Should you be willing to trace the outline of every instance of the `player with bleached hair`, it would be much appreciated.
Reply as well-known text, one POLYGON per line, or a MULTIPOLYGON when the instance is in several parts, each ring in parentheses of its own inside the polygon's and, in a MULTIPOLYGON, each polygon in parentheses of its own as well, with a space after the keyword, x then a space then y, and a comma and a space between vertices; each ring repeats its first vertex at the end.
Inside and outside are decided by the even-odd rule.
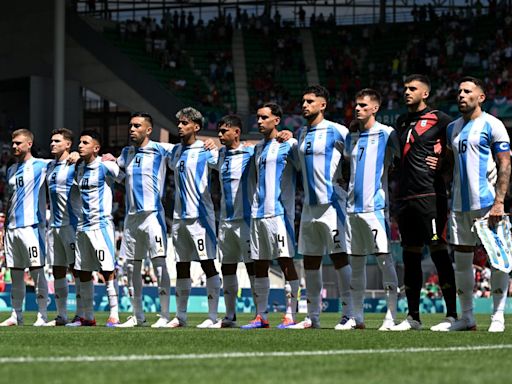
POLYGON ((176 295, 177 309, 176 316, 164 327, 171 328, 184 327, 187 322, 187 305, 191 290, 190 267, 192 261, 200 262, 202 268, 207 277, 206 284, 208 300, 208 318, 196 327, 201 328, 212 328, 217 322, 217 315, 221 281, 214 263, 216 256, 216 233, 214 208, 210 193, 209 182, 211 170, 216 166, 218 159, 218 149, 208 150, 204 148, 205 143, 196 137, 203 124, 203 116, 199 111, 191 107, 186 107, 176 113, 178 132, 181 142, 174 147, 169 165, 174 172, 175 188, 175 198, 172 233, 176 259, 177 276, 176 287, 176 295))

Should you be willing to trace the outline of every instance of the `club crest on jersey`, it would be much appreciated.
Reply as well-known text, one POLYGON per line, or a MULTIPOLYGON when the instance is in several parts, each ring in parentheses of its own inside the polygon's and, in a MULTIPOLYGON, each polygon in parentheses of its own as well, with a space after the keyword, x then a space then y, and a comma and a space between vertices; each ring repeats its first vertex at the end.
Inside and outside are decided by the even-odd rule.
POLYGON ((428 120, 421 120, 420 125, 422 127, 426 127, 428 122, 426 121, 428 120))

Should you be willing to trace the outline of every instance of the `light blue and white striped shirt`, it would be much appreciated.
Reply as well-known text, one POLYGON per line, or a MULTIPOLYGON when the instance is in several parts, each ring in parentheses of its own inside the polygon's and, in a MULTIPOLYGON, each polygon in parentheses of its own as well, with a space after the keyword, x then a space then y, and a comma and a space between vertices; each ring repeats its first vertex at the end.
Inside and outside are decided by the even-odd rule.
POLYGON ((299 164, 297 150, 297 140, 292 138, 282 144, 275 139, 267 141, 261 140, 255 147, 255 158, 257 183, 252 208, 252 218, 264 218, 285 215, 293 222, 295 211, 296 174, 299 164))
POLYGON ((78 165, 75 174, 75 182, 80 192, 81 202, 81 212, 79 216, 78 227, 78 231, 83 231, 94 230, 106 227, 112 220, 113 186, 114 181, 119 175, 119 167, 115 162, 109 161, 102 162, 100 158, 97 158, 89 164, 83 162, 78 165))
POLYGON ((299 134, 299 156, 305 195, 304 200, 304 204, 312 205, 333 203, 340 199, 346 199, 346 193, 340 188, 337 189, 344 195, 338 196, 333 185, 337 184, 337 180, 341 175, 341 164, 344 145, 348 130, 345 126, 324 119, 320 123, 315 126, 309 127, 304 127, 299 134))
POLYGON ((46 223, 46 194, 43 185, 45 181, 47 170, 47 166, 50 160, 32 158, 20 163, 16 163, 10 166, 7 172, 8 192, 9 199, 7 217, 8 222, 7 227, 11 229, 35 225, 41 223, 46 223))
POLYGON ((233 149, 221 148, 219 152, 219 157, 217 165, 222 191, 220 220, 228 221, 244 219, 249 223, 251 216, 251 206, 253 199, 256 186, 254 156, 254 147, 249 147, 242 144, 237 148, 233 149))
POLYGON ((173 150, 171 159, 169 161, 169 167, 174 171, 175 185, 175 190, 174 219, 186 219, 204 217, 214 217, 214 208, 210 193, 210 168, 215 168, 218 160, 218 150, 205 150, 204 144, 201 140, 197 140, 191 145, 187 146, 180 144, 176 145, 173 150))
POLYGON ((350 158, 350 181, 348 189, 347 212, 352 213, 372 212, 383 209, 388 208, 388 170, 394 158, 400 158, 400 148, 396 131, 391 127, 376 122, 370 129, 347 135, 345 150, 345 157, 350 158))
POLYGON ((452 190, 452 211, 464 212, 486 208, 493 205, 495 196, 495 186, 497 178, 497 167, 493 155, 494 145, 502 145, 506 147, 510 145, 510 139, 504 124, 499 120, 484 111, 479 117, 466 123, 461 117, 449 124, 447 128, 447 146, 453 151, 454 159, 454 164, 452 190))
POLYGON ((47 183, 50 201, 50 227, 60 227, 70 225, 76 228, 78 221, 78 216, 80 208, 80 201, 78 191, 75 185, 74 188, 75 165, 68 164, 66 160, 60 161, 54 160, 49 163, 47 170, 47 183))
POLYGON ((167 159, 171 158, 172 151, 174 144, 150 142, 145 147, 138 147, 130 146, 123 148, 122 152, 117 161, 118 165, 124 169, 125 175, 126 199, 126 210, 128 214, 134 214, 140 212, 158 212, 163 211, 163 208, 161 199, 165 190, 164 185, 167 163, 167 159))

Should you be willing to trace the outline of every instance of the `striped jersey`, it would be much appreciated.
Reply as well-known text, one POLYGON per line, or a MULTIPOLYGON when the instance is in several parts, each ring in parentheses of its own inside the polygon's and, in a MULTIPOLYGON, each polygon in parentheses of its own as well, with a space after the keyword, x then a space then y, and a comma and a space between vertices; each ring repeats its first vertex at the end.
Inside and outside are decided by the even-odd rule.
POLYGON ((76 228, 78 219, 80 201, 77 189, 74 185, 75 165, 68 164, 66 160, 60 161, 54 160, 49 163, 47 170, 47 183, 50 202, 50 227, 60 227, 70 225, 76 228))
POLYGON ((256 186, 254 156, 254 147, 249 147, 242 144, 238 148, 232 149, 228 149, 224 147, 220 149, 217 167, 218 168, 222 194, 221 203, 220 219, 226 221, 244 219, 249 223, 251 215, 251 206, 256 186))
POLYGON ((255 146, 255 154, 256 176, 257 183, 252 208, 252 218, 264 218, 285 215, 293 222, 295 210, 296 172, 299 166, 297 150, 297 140, 291 138, 288 141, 281 143, 274 139, 268 141, 262 140, 255 146))
POLYGON ((214 217, 214 208, 209 189, 210 168, 215 168, 218 160, 218 150, 205 150, 204 144, 201 140, 197 140, 191 145, 185 145, 179 144, 174 147, 171 158, 169 161, 169 167, 174 171, 175 189, 174 219, 186 219, 202 217, 214 217))
POLYGON ((449 124, 447 130, 447 146, 453 151, 454 161, 452 192, 452 210, 460 212, 483 209, 493 205, 495 196, 495 185, 497 178, 497 167, 493 157, 493 145, 501 143, 510 143, 509 136, 502 122, 490 114, 483 112, 478 118, 465 123, 462 117, 449 124))
POLYGON ((317 126, 304 127, 299 136, 299 157, 304 189, 304 203, 309 205, 326 204, 334 202, 340 198, 344 199, 346 196, 343 190, 343 196, 338 196, 334 189, 333 185, 337 184, 337 180, 341 175, 341 164, 344 145, 348 130, 345 126, 323 119, 317 126))
POLYGON ((43 185, 45 181, 49 160, 39 159, 33 157, 23 162, 14 164, 10 166, 7 172, 8 190, 8 197, 9 195, 7 218, 8 222, 7 227, 11 229, 24 227, 46 222, 46 194, 43 185))
POLYGON ((400 147, 396 131, 391 127, 376 122, 370 129, 350 134, 347 138, 344 152, 346 157, 350 159, 350 180, 348 189, 347 212, 354 213, 371 212, 388 208, 388 170, 394 158, 400 158, 400 147))
POLYGON ((128 214, 134 214, 140 212, 154 212, 163 210, 162 201, 162 197, 165 190, 164 185, 167 163, 167 159, 171 157, 172 149, 175 145, 166 143, 160 143, 149 141, 147 145, 143 147, 130 146, 123 148, 122 152, 117 161, 118 165, 124 169, 125 175, 126 197, 126 210, 128 214))
POLYGON ((81 210, 78 222, 78 231, 84 231, 93 230, 102 228, 108 225, 112 220, 113 188, 114 179, 118 177, 120 171, 118 166, 115 162, 109 161, 102 162, 100 158, 96 158, 95 160, 88 164, 81 162, 77 167, 75 174, 75 182, 80 192, 81 204, 81 210))

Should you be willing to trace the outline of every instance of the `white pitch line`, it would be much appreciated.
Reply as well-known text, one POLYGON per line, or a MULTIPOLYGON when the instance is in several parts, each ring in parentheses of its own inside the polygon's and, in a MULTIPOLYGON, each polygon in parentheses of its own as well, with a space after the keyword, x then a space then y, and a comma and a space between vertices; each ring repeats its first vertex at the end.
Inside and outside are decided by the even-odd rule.
POLYGON ((14 364, 19 363, 64 363, 68 362, 77 363, 102 362, 116 362, 182 360, 191 360, 214 359, 237 358, 293 357, 298 356, 330 356, 374 354, 423 353, 465 351, 501 350, 512 349, 512 344, 504 344, 500 345, 490 345, 447 347, 417 348, 368 349, 326 350, 309 351, 275 352, 245 352, 223 353, 199 354, 159 355, 136 355, 114 356, 87 356, 21 357, 0 357, 0 363, 14 364))

